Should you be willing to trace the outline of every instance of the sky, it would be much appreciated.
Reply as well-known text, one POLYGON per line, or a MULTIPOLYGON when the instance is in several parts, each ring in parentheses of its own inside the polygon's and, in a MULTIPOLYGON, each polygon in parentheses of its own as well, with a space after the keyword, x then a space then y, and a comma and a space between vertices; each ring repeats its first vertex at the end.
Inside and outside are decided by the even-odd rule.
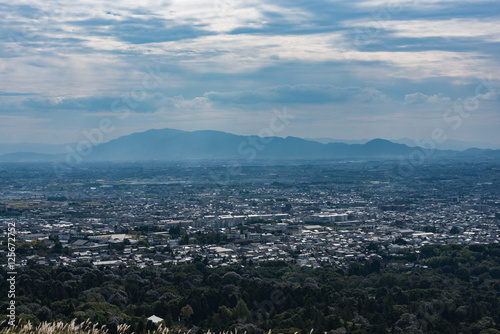
POLYGON ((77 142, 90 137, 101 142, 148 129, 172 128, 190 131, 210 129, 245 135, 255 134, 309 138, 325 137, 341 139, 406 138, 435 141, 450 139, 500 144, 500 2, 496 0, 314 0, 217 0, 213 1, 179 0, 110 1, 106 0, 19 0, 0 4, 0 143, 60 143, 77 142), (276 125, 277 114, 282 122, 276 125))

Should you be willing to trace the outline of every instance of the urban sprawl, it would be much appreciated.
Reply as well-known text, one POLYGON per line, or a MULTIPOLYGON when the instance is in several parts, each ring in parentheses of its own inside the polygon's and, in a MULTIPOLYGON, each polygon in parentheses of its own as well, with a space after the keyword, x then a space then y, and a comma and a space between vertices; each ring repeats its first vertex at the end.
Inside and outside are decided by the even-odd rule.
MULTIPOLYGON (((213 267, 236 264, 257 265, 262 261, 281 260, 302 266, 315 267, 326 265, 345 269, 351 262, 369 262, 387 255, 396 259, 413 253, 418 260, 420 246, 427 244, 461 244, 498 243, 500 239, 500 170, 495 163, 435 162, 420 165, 408 175, 398 175, 398 166, 396 162, 306 163, 233 167, 215 163, 185 164, 144 163, 140 164, 84 164, 67 169, 62 175, 54 175, 50 164, 5 164, 0 166, 0 221, 3 245, 7 244, 8 226, 15 226, 16 250, 15 266, 22 266, 32 263, 44 266, 65 265, 82 262, 100 266, 161 266, 190 262, 198 258, 213 267)), ((415 267, 415 262, 393 263, 403 267, 415 267)), ((7 251, 2 251, 1 257, 7 257, 7 251)))

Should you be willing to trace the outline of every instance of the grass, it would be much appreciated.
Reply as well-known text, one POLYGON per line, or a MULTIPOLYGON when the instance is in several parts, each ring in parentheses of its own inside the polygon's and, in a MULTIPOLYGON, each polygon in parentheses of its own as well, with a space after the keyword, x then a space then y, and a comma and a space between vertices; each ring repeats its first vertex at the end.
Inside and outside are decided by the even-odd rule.
MULTIPOLYGON (((75 318, 71 323, 55 322, 44 322, 34 327, 28 320, 28 324, 14 326, 10 326, 6 328, 0 329, 0 334, 109 334, 108 329, 104 326, 100 326, 97 324, 93 324, 88 320, 77 325, 75 318)), ((189 334, 191 331, 171 330, 160 325, 159 328, 153 331, 148 331, 147 334, 189 334)), ((117 334, 137 334, 133 332, 129 333, 130 326, 124 324, 117 327, 117 334)), ((233 332, 224 332, 219 334, 238 334, 237 331, 233 332)), ((210 331, 208 331, 203 334, 217 334, 210 331)), ((5 321, 0 324, 0 328, 5 325, 5 321)), ((312 329, 309 334, 313 333, 312 329)), ((271 330, 267 333, 271 334, 271 330)))
MULTIPOLYGON (((9 326, 0 330, 0 334, 5 334, 9 333, 18 334, 107 334, 108 332, 105 326, 100 326, 96 324, 93 324, 88 320, 78 325, 74 319, 71 323, 55 322, 50 323, 45 321, 37 326, 33 326, 29 321, 27 324, 14 326, 9 326)), ((129 326, 127 325, 119 325, 117 332, 119 334, 129 334, 128 332, 129 326)), ((168 329, 160 328, 149 334, 168 334, 168 329)), ((1 322, 0 327, 4 326, 5 324, 1 322)))

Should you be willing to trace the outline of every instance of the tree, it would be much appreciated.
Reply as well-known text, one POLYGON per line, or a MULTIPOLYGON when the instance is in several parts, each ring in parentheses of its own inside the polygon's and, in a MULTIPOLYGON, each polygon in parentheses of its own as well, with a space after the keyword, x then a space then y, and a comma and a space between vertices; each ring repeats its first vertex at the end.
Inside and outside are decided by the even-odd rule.
POLYGON ((169 234, 172 236, 179 236, 181 234, 181 230, 180 225, 176 225, 178 226, 172 226, 169 230, 169 234))
POLYGON ((54 242, 56 243, 55 244, 52 251, 54 253, 62 253, 63 251, 63 247, 60 241, 58 240, 54 242))
POLYGON ((495 329, 491 328, 489 329, 483 330, 479 333, 482 334, 500 334, 500 331, 499 331, 495 329))
POLYGON ((174 324, 171 313, 170 312, 169 310, 166 314, 164 321, 166 327, 169 328, 173 327, 174 325, 174 324))
POLYGON ((231 320, 233 316, 231 310, 229 310, 226 306, 222 305, 223 306, 219 306, 218 311, 213 318, 211 326, 215 329, 213 330, 221 332, 228 328, 231 322, 231 320))
POLYGON ((138 241, 138 245, 140 246, 149 247, 149 242, 145 239, 141 239, 138 241))
POLYGON ((180 312, 180 317, 187 322, 189 319, 194 313, 192 307, 188 304, 182 308, 180 312))
POLYGON ((237 304, 233 310, 233 314, 234 318, 244 320, 246 320, 250 312, 248 308, 246 303, 241 299, 240 298, 237 304))
POLYGON ((189 238, 190 238, 188 234, 184 235, 184 236, 180 238, 179 245, 188 245, 189 243, 189 238))
POLYGON ((418 327, 418 321, 415 315, 413 314, 408 313, 404 313, 400 318, 395 324, 395 329, 394 333, 399 333, 404 334, 402 333, 411 334, 421 334, 422 332, 418 327))

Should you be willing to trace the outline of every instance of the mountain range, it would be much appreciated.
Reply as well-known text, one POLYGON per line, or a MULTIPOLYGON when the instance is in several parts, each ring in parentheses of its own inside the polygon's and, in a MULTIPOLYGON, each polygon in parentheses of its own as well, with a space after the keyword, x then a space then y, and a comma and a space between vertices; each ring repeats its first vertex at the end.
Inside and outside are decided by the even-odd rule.
MULTIPOLYGON (((436 144, 436 148, 442 150, 449 150, 464 151, 471 148, 488 149, 500 149, 500 145, 496 145, 491 143, 474 141, 475 142, 457 140, 451 139, 446 140, 436 144)), ((315 141, 326 144, 327 143, 335 143, 358 144, 364 144, 370 141, 370 139, 337 139, 325 137, 320 137, 318 138, 314 138, 306 139, 315 141)), ((406 145, 410 147, 423 147, 422 142, 426 143, 425 140, 416 140, 408 138, 401 138, 394 140, 390 140, 391 142, 406 145)))
POLYGON ((406 158, 418 150, 428 156, 459 157, 500 157, 500 150, 469 149, 464 151, 438 150, 428 150, 404 145, 381 139, 374 139, 362 144, 326 143, 294 137, 272 137, 242 136, 219 131, 203 130, 191 132, 171 129, 154 129, 123 136, 102 144, 83 146, 89 148, 80 152, 51 154, 42 152, 18 152, 0 155, 0 161, 7 162, 40 161, 64 161, 69 159, 91 161, 143 161, 156 160, 165 161, 215 159, 234 159, 251 161, 255 159, 278 159, 282 160, 299 159, 392 159, 402 156, 406 158))

